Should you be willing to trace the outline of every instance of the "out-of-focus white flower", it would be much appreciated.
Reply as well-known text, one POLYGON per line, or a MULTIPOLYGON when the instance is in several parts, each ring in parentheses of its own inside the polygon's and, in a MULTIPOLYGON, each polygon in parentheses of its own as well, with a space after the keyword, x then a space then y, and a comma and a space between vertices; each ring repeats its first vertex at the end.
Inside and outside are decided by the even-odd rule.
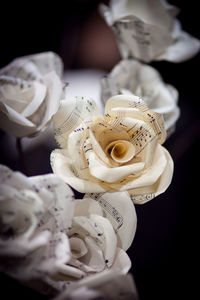
POLYGON ((173 62, 179 62, 187 60, 196 55, 200 48, 200 41, 182 30, 180 22, 175 18, 179 11, 180 10, 169 4, 164 0, 111 0, 109 7, 101 5, 102 16, 103 15, 108 25, 113 27, 116 35, 120 51, 123 58, 128 58, 132 57, 141 60, 145 62, 149 62, 153 60, 167 60, 173 62))
POLYGON ((30 177, 28 178, 19 172, 15 172, 0 164, 0 260, 0 270, 11 276, 24 282, 38 279, 42 281, 47 277, 57 272, 60 266, 67 262, 70 257, 70 248, 66 232, 71 225, 74 209, 74 197, 70 188, 54 174, 49 174, 41 176, 30 177))
POLYGON ((75 281, 87 276, 109 270, 126 274, 131 266, 131 262, 126 252, 133 240, 135 233, 137 220, 134 206, 127 192, 85 195, 84 199, 76 201, 70 188, 54 174, 49 174, 41 176, 27 177, 18 172, 14 172, 0 164, 0 270, 11 276, 44 293, 49 293, 65 289, 75 281))
POLYGON ((138 97, 131 95, 118 95, 110 98, 106 103, 104 117, 100 114, 94 101, 83 97, 78 97, 74 99, 68 99, 61 101, 60 109, 54 117, 54 123, 56 134, 56 138, 62 149, 57 149, 52 152, 51 157, 52 170, 67 183, 77 190, 83 193, 98 193, 122 191, 128 191, 135 203, 143 203, 150 200, 161 193, 165 191, 170 184, 173 172, 173 162, 171 157, 168 152, 161 144, 165 141, 166 135, 162 116, 148 109, 147 105, 138 97))
POLYGON ((138 300, 138 295, 135 284, 133 278, 130 273, 126 275, 119 271, 115 271, 109 270, 111 271, 105 271, 101 273, 90 276, 79 281, 70 286, 70 288, 66 290, 62 293, 57 296, 54 300, 96 300, 100 299, 105 300, 113 300, 111 299, 120 300, 138 300))
POLYGON ((12 135, 19 137, 32 136, 46 129, 51 121, 53 115, 57 112, 62 94, 63 86, 61 79, 63 68, 62 62, 59 56, 51 51, 39 54, 18 58, 2 69, 0 71, 0 128, 12 135))
POLYGON ((178 97, 178 92, 173 86, 164 83, 160 75, 157 70, 152 67, 132 59, 127 59, 119 62, 108 75, 104 77, 101 81, 101 90, 102 100, 104 104, 109 97, 119 94, 134 94, 142 98, 149 108, 154 111, 158 113, 163 114, 165 128, 167 132, 168 136, 173 132, 175 128, 175 124, 180 114, 180 111, 177 105, 178 97))

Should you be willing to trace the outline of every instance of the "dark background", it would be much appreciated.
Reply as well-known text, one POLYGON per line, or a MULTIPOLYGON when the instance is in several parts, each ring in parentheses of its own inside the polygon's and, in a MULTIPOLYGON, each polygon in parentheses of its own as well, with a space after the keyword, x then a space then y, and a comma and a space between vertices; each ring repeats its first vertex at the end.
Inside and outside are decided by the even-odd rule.
MULTIPOLYGON (((136 206, 138 225, 136 235, 132 245, 128 252, 132 261, 132 271, 141 300, 152 299, 180 299, 184 296, 185 298, 192 299, 198 285, 197 281, 198 273, 198 253, 197 246, 199 242, 198 222, 199 182, 200 125, 199 114, 199 55, 188 61, 177 64, 162 61, 152 63, 160 72, 166 82, 175 86, 179 92, 179 104, 181 111, 181 115, 177 125, 176 132, 165 142, 165 146, 169 151, 174 159, 175 169, 172 183, 166 192, 149 202, 141 206, 136 206)), ((65 66, 65 70, 77 68, 99 68, 109 71, 120 58, 112 32, 98 14, 97 9, 99 1, 91 0, 70 1, 49 3, 45 8, 34 2, 27 2, 25 6, 5 5, 1 7, 0 33, 0 67, 4 66, 16 57, 51 50, 59 54, 63 59, 65 66)), ((182 9, 179 16, 183 29, 194 36, 199 37, 199 18, 198 1, 169 1, 182 9)), ((46 298, 20 285, 16 282, 1 275, 2 296, 4 289, 7 293, 6 300, 14 296, 23 299, 46 299, 46 298)), ((49 156, 51 149, 46 148, 34 153, 28 153, 29 157, 42 160, 40 164, 31 166, 30 175, 44 174, 51 171, 49 163, 49 156)), ((7 165, 13 169, 20 169, 19 161, 14 161, 6 156, 5 146, 1 148, 0 153, 1 157, 0 162, 7 165)), ((5 133, 0 132, 0 139, 5 133)))

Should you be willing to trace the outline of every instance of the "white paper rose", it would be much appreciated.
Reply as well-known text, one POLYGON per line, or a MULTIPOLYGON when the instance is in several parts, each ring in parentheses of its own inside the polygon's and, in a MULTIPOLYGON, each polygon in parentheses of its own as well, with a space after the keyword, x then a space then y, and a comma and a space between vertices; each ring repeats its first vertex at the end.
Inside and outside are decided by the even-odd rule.
POLYGON ((103 15, 108 25, 113 27, 116 35, 120 51, 123 58, 128 58, 132 57, 141 60, 145 62, 149 62, 153 60, 167 60, 173 62, 179 62, 187 60, 196 55, 200 48, 200 41, 182 30, 180 22, 176 19, 179 9, 167 3, 167 1, 155 0, 111 0, 109 7, 101 5, 102 16, 103 15))
POLYGON ((121 191, 128 191, 135 203, 143 203, 164 192, 171 182, 173 171, 173 161, 167 150, 160 145, 165 141, 166 136, 166 132, 164 128, 162 116, 148 109, 146 105, 140 98, 133 95, 117 95, 109 99, 106 103, 104 117, 100 114, 96 105, 91 99, 87 99, 83 97, 77 97, 74 99, 67 99, 61 102, 60 108, 54 119, 54 124, 56 132, 56 138, 62 149, 57 149, 51 153, 51 163, 54 173, 61 177, 67 183, 80 192, 85 193, 97 193, 121 191))
POLYGON ((83 277, 104 271, 109 269, 122 272, 123 274, 127 273, 131 266, 131 262, 125 251, 129 248, 132 243, 135 234, 137 221, 135 209, 128 193, 123 192, 121 193, 111 193, 86 195, 84 199, 75 201, 75 210, 71 228, 67 233, 69 240, 71 252, 71 257, 67 264, 59 269, 59 273, 63 275, 69 282, 75 279, 79 279, 83 277))
POLYGON ((74 201, 74 197, 70 188, 54 174, 32 177, 28 178, 19 172, 14 172, 0 164, 0 270, 43 293, 50 293, 63 290, 80 278, 107 270, 119 271, 125 275, 131 267, 131 261, 125 251, 129 248, 135 235, 137 219, 134 206, 127 192, 85 195, 84 199, 74 201))
POLYGON ((121 61, 112 69, 110 73, 101 80, 101 95, 103 103, 105 104, 108 98, 117 94, 134 94, 142 98, 149 108, 154 111, 158 113, 163 114, 165 127, 168 136, 174 131, 176 122, 180 114, 179 106, 177 106, 178 96, 178 92, 173 86, 164 83, 160 75, 157 70, 150 66, 143 64, 132 59, 128 59, 121 61))
POLYGON ((0 70, 0 128, 12 135, 19 137, 32 136, 47 128, 53 116, 58 109, 61 97, 63 84, 62 84, 61 79, 63 66, 60 57, 56 54, 52 52, 46 52, 44 53, 22 57, 16 59, 7 66, 0 70))
POLYGON ((31 177, 28 178, 19 172, 14 172, 0 164, 0 261, 0 271, 4 272, 9 275, 28 284, 37 289, 42 289, 42 282, 51 282, 51 276, 64 264, 70 259, 70 251, 69 244, 66 232, 71 225, 74 209, 74 197, 70 188, 61 180, 53 174, 31 177))

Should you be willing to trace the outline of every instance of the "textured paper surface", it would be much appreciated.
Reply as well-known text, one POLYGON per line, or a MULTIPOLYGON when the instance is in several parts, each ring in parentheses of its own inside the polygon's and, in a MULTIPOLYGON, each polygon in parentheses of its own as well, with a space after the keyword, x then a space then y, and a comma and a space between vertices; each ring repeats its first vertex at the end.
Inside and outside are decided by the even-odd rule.
POLYGON ((75 284, 70 287, 70 289, 59 295, 55 300, 83 300, 83 299, 87 300, 91 299, 118 300, 139 300, 138 295, 133 278, 130 274, 126 275, 119 273, 121 272, 104 271, 103 273, 94 275, 82 280, 75 284))
POLYGON ((128 58, 132 57, 145 62, 150 62, 154 60, 167 60, 173 62, 179 62, 187 60, 197 54, 200 48, 200 41, 182 30, 180 22, 175 18, 179 11, 177 8, 167 3, 167 1, 153 0, 111 0, 109 7, 102 5, 100 7, 102 13, 108 25, 113 27, 118 43, 122 58, 128 58))
POLYGON ((109 270, 126 274, 131 266, 131 262, 126 252, 133 240, 135 234, 137 221, 135 209, 128 193, 124 192, 99 195, 85 195, 84 199, 76 200, 70 188, 54 174, 49 174, 41 176, 27 177, 19 172, 15 172, 0 164, 0 221, 1 225, 0 234, 0 270, 42 293, 50 293, 54 290, 63 291, 76 281, 93 274, 109 270))
POLYGON ((52 52, 43 53, 19 58, 16 59, 7 66, 0 70, 0 128, 12 135, 19 137, 34 135, 46 129, 52 117, 58 109, 62 93, 63 83, 61 82, 62 70, 62 61, 58 56, 52 52))
POLYGON ((180 114, 179 108, 177 104, 178 98, 178 92, 173 86, 164 83, 160 75, 157 70, 150 66, 143 64, 132 59, 127 59, 121 61, 114 67, 110 73, 101 80, 101 95, 104 105, 109 97, 119 94, 125 94, 129 95, 134 94, 142 98, 149 108, 154 111, 158 113, 163 114, 164 120, 164 124, 168 137, 175 129, 175 125, 178 118, 180 114))
POLYGON ((28 178, 19 172, 14 172, 2 165, 0 167, 0 192, 1 196, 0 207, 0 219, 1 223, 0 236, 0 258, 1 262, 0 267, 2 271, 15 278, 25 281, 38 278, 43 279, 57 271, 59 267, 69 260, 70 254, 69 242, 66 234, 64 233, 71 225, 73 214, 74 200, 72 191, 68 186, 53 174, 31 177, 28 178))
POLYGON ((148 109, 145 103, 138 97, 131 95, 119 95, 110 98, 107 102, 105 108, 104 117, 100 115, 95 103, 92 99, 78 97, 75 99, 67 99, 61 102, 60 108, 54 119, 56 138, 61 147, 52 152, 51 157, 51 163, 54 172, 74 188, 83 193, 97 193, 123 191, 128 191, 135 203, 143 203, 153 198, 157 195, 165 191, 170 184, 173 172, 173 163, 169 154, 165 148, 160 145, 165 141, 166 135, 162 115, 156 113, 148 109))

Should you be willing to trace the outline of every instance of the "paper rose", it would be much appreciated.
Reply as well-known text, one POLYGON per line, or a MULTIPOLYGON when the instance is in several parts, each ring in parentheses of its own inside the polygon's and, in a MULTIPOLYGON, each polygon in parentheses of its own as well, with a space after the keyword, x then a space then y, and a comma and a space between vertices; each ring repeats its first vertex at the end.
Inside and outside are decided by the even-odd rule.
POLYGON ((123 274, 127 273, 131 266, 130 260, 125 251, 129 248, 135 235, 137 219, 134 206, 127 192, 117 193, 93 194, 87 195, 81 200, 75 200, 70 188, 54 174, 50 174, 28 178, 19 172, 14 172, 5 166, 0 165, 0 238, 0 270, 45 294, 63 290, 80 278, 107 270, 119 271, 123 274))
POLYGON ((160 145, 165 141, 166 135, 162 116, 148 109, 146 105, 140 98, 133 95, 117 95, 109 99, 106 103, 104 116, 101 116, 94 101, 83 97, 78 97, 61 101, 60 109, 54 117, 54 123, 57 141, 62 148, 54 150, 51 155, 51 163, 53 171, 67 183, 80 192, 85 193, 98 193, 122 191, 128 191, 132 199, 136 203, 143 203, 150 200, 154 197, 165 191, 171 182, 173 171, 173 161, 167 150, 160 145))
POLYGON ((60 268, 59 273, 69 277, 69 278, 79 279, 88 275, 101 272, 107 269, 120 270, 123 274, 127 273, 131 266, 131 263, 129 258, 125 251, 129 248, 133 240, 135 234, 137 218, 134 206, 127 192, 121 193, 106 193, 102 195, 97 194, 85 195, 85 199, 77 200, 75 202, 75 210, 71 228, 67 233, 69 240, 71 252, 72 253, 71 258, 68 263, 64 268, 60 268))
POLYGON ((165 127, 168 136, 173 132, 175 128, 175 124, 180 114, 180 111, 177 105, 178 97, 178 92, 173 86, 164 83, 160 75, 157 70, 150 66, 143 64, 132 59, 127 59, 119 62, 108 75, 104 77, 101 81, 101 88, 102 100, 104 104, 108 98, 117 94, 134 94, 141 97, 150 109, 158 113, 163 114, 165 127))
POLYGON ((53 174, 31 177, 28 178, 19 172, 14 172, 0 164, 0 267, 0 271, 28 284, 37 289, 42 289, 45 282, 51 282, 51 276, 70 259, 70 250, 67 236, 65 232, 68 230, 71 225, 74 209, 74 197, 70 188, 61 180, 53 174))
POLYGON ((12 135, 17 137, 32 136, 46 129, 55 113, 58 109, 63 87, 61 80, 63 66, 60 57, 56 54, 52 52, 46 52, 44 53, 22 57, 16 59, 7 66, 0 70, 0 128, 12 135))
POLYGON ((103 15, 108 25, 113 27, 116 35, 120 51, 123 58, 135 58, 147 62, 154 60, 167 60, 173 62, 180 62, 192 58, 200 49, 200 41, 182 30, 180 22, 175 18, 179 11, 180 10, 166 2, 168 1, 154 0, 145 1, 147 0, 111 0, 109 7, 102 5, 100 7, 103 15))

